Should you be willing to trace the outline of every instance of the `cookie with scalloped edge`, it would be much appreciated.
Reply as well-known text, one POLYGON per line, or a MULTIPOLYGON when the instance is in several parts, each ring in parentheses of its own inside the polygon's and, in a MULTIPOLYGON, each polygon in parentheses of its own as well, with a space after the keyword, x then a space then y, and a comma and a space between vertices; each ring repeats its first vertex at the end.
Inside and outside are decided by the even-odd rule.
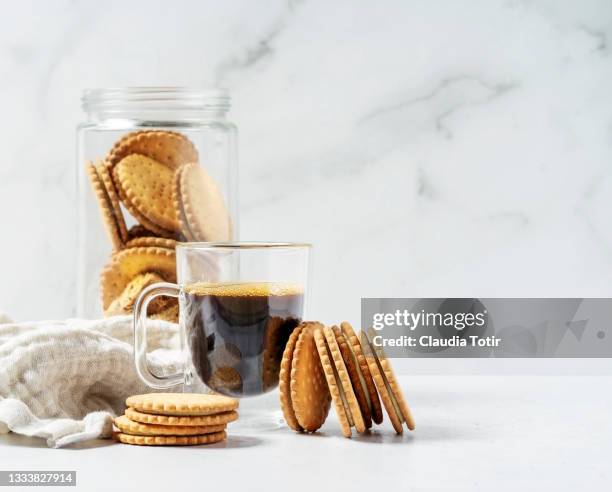
POLYGON ((113 178, 122 201, 131 214, 146 227, 156 232, 160 230, 176 233, 180 231, 180 224, 174 207, 172 192, 174 177, 174 171, 166 166, 146 156, 138 154, 131 154, 120 161, 113 169, 113 178))
POLYGON ((114 419, 114 425, 123 433, 132 435, 147 436, 159 436, 200 435, 204 435, 224 431, 227 425, 223 424, 202 426, 185 426, 165 425, 147 424, 131 420, 125 414, 114 419))
POLYGON ((126 406, 130 407, 140 412, 161 415, 196 416, 207 415, 211 415, 238 409, 238 400, 226 396, 213 394, 183 393, 150 393, 148 394, 134 395, 126 398, 126 406))
POLYGON ((192 162, 198 162, 198 153, 194 144, 184 135, 180 133, 166 130, 139 130, 125 135, 117 142, 113 146, 107 158, 107 160, 113 167, 128 155, 135 154, 144 155, 161 163, 173 170, 185 163, 192 162))
POLYGON ((232 236, 231 220, 222 194, 217 185, 205 169, 197 163, 189 163, 182 166, 176 171, 173 189, 173 203, 180 226, 180 231, 191 241, 221 242, 230 240, 232 236))
POLYGON ((332 328, 326 326, 322 328, 332 360, 335 366, 336 372, 341 388, 341 392, 344 393, 344 401, 347 406, 347 416, 350 424, 360 433, 364 433, 366 430, 365 423, 347 370, 339 347, 332 328))
POLYGON ((225 425, 238 419, 238 413, 234 411, 223 412, 212 415, 196 416, 179 416, 157 415, 140 412, 132 408, 126 408, 125 413, 126 417, 133 421, 149 424, 168 426, 200 426, 225 425))
POLYGON ((348 438, 352 437, 351 424, 348 418, 348 405, 345 400, 345 397, 342 391, 341 383, 338 377, 337 372, 322 329, 318 327, 314 331, 314 337, 317 350, 319 354, 320 361, 327 383, 330 394, 333 402, 343 435, 348 438))
POLYGON ((372 343, 373 335, 372 329, 366 335, 372 351, 374 355, 386 386, 393 400, 394 407, 400 419, 411 431, 415 429, 415 422, 402 390, 398 382, 393 369, 391 363, 387 358, 385 353, 383 347, 377 347, 372 343))
POLYGON ((313 432, 319 429, 326 420, 331 404, 331 396, 326 383, 324 371, 319 358, 314 335, 315 330, 323 325, 315 322, 303 322, 301 331, 297 340, 292 359, 290 387, 292 407, 299 425, 304 431, 313 432))
POLYGON ((113 254, 110 263, 101 271, 101 297, 103 310, 107 309, 114 300, 118 298, 132 279, 141 273, 153 272, 159 275, 167 282, 176 282, 176 257, 174 251, 166 248, 150 247, 135 247, 120 251, 113 254))
MULTIPOLYGON (((153 272, 147 272, 137 275, 132 279, 128 283, 120 295, 112 301, 108 307, 104 312, 105 316, 124 315, 132 312, 135 303, 140 293, 148 286, 158 282, 163 282, 164 280, 161 276, 153 272)), ((152 300, 148 307, 148 313, 156 313, 162 311, 167 308, 166 297, 160 297, 152 300)))
POLYGON ((123 248, 123 242, 119 225, 116 218, 111 200, 106 190, 106 188, 98 172, 97 166, 88 161, 86 169, 88 178, 97 200, 103 225, 111 242, 112 248, 117 251, 123 248))
POLYGON ((345 336, 337 326, 333 326, 332 328, 342 359, 344 362, 348 376, 364 422, 366 430, 372 427, 371 409, 368 396, 358 364, 350 348, 345 336))
POLYGON ((157 446, 175 446, 211 444, 220 442, 226 439, 226 431, 221 431, 208 434, 189 436, 145 436, 133 435, 122 433, 116 433, 115 438, 121 443, 134 445, 157 446))
POLYGON ((296 344, 299 336, 302 330, 302 326, 298 325, 291 334, 285 347, 281 361, 279 376, 279 395, 281 408, 286 422, 289 427, 296 431, 301 431, 305 430, 300 425, 295 415, 291 399, 291 367, 296 344))
POLYGON ((175 249, 177 242, 175 239, 157 237, 155 236, 143 236, 130 239, 125 243, 125 248, 140 247, 156 247, 165 248, 173 250, 175 249))
POLYGON ((96 167, 98 174, 103 184, 108 195, 119 230, 120 236, 124 244, 128 239, 128 232, 123 211, 121 207, 120 200, 112 176, 109 164, 105 161, 97 163, 96 167))
POLYGON ((348 322, 344 321, 340 326, 343 333, 349 343, 349 347, 352 351, 358 363, 363 380, 366 387, 372 415, 372 420, 377 424, 383 423, 383 412, 379 396, 366 359, 359 338, 354 331, 352 327, 348 322))
POLYGON ((401 412, 397 403, 393 397, 391 389, 383 374, 383 370, 372 346, 366 334, 362 329, 361 334, 361 342, 369 368, 386 411, 390 419, 392 425, 397 434, 402 434, 403 432, 401 412))

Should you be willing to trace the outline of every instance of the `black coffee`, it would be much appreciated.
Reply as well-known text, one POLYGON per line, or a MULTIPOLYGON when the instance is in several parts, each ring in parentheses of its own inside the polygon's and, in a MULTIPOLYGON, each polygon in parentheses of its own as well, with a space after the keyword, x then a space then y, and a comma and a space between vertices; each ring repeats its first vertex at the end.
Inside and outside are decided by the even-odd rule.
POLYGON ((303 308, 303 292, 299 286, 273 283, 247 283, 241 284, 192 284, 186 287, 181 309, 186 329, 186 340, 196 372, 205 384, 216 391, 229 396, 246 396, 260 394, 275 388, 278 384, 280 363, 285 346, 291 333, 301 320, 303 308))

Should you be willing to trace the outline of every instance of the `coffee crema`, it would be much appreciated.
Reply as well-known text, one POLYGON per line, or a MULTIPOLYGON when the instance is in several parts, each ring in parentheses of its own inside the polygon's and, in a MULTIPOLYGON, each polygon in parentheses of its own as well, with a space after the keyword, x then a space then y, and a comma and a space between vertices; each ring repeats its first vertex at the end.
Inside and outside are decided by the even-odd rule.
POLYGON ((186 336, 186 342, 197 374, 205 384, 215 391, 231 396, 244 396, 260 394, 277 387, 281 358, 289 336, 302 319, 304 297, 303 288, 298 284, 274 282, 257 282, 253 283, 196 283, 185 286, 181 309, 186 336))

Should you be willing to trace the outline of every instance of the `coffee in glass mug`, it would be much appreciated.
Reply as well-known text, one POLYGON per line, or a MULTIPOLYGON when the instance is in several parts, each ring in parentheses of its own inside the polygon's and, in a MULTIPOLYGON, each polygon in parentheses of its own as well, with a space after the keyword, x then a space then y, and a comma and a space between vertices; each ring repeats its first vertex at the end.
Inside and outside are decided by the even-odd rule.
POLYGON ((225 395, 237 397, 257 395, 270 391, 277 386, 282 355, 290 335, 304 317, 309 265, 310 245, 293 243, 182 243, 177 246, 177 285, 165 283, 154 284, 143 291, 136 303, 134 314, 135 342, 135 362, 140 377, 150 386, 161 389, 183 383, 190 369, 209 388, 225 395), (169 376, 151 374, 146 363, 146 309, 149 302, 161 294, 179 298, 179 322, 184 353, 188 362, 181 373, 169 376))

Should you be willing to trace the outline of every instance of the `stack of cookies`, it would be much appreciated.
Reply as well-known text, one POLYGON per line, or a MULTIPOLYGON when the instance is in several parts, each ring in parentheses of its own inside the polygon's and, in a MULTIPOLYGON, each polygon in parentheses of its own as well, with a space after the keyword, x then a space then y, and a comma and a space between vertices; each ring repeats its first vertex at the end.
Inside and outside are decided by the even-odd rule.
POLYGON ((379 424, 383 422, 383 405, 396 432, 402 435, 404 423, 409 430, 415 429, 415 423, 389 361, 381 349, 375 347, 364 331, 359 338, 349 323, 344 322, 339 326, 328 327, 316 322, 303 322, 294 330, 287 343, 281 363, 279 386, 281 407, 288 425, 298 432, 316 432, 326 420, 332 401, 345 437, 352 437, 352 427, 359 433, 366 433, 374 423, 379 424))
MULTIPOLYGON (((110 261, 101 274, 101 292, 103 309, 106 316, 131 313, 135 299, 146 286, 158 281, 175 281, 175 260, 174 251, 177 241, 226 241, 232 237, 231 221, 221 192, 204 167, 198 163, 198 153, 193 143, 183 134, 162 130, 129 132, 113 145, 105 159, 87 163, 87 174, 98 203, 103 223, 113 249, 110 261), (129 221, 135 224, 128 229, 129 221)), ((151 305, 150 314, 172 321, 176 320, 177 307, 175 299, 151 305)))
POLYGON ((156 393, 131 396, 126 401, 127 408, 125 414, 115 419, 114 423, 118 430, 114 436, 119 442, 136 445, 195 445, 210 444, 226 440, 226 425, 237 419, 238 400, 220 395, 177 393, 156 393))

